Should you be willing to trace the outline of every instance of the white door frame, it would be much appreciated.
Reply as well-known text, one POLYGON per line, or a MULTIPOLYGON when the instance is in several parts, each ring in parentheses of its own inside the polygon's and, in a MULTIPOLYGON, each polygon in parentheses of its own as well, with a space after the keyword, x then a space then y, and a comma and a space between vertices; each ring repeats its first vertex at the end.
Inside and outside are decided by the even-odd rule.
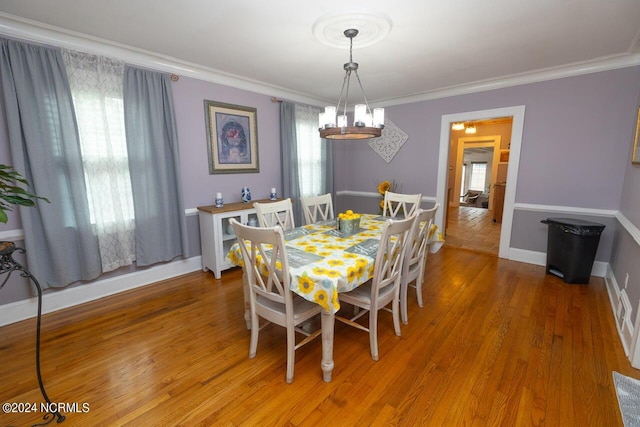
MULTIPOLYGON (((497 181, 498 165, 500 151, 501 135, 490 135, 492 136, 474 137, 462 137, 458 138, 458 148, 455 167, 455 179, 454 188, 461 189, 463 179, 461 166, 463 162, 465 149, 477 147, 492 148, 493 150, 491 168, 491 173, 490 184, 493 185, 497 181)), ((488 209, 492 211, 494 191, 489 191, 488 209)), ((460 202, 460 196, 451 201, 449 205, 459 206, 460 202)))
MULTIPOLYGON (((524 121, 525 105, 452 114, 442 115, 441 126, 436 200, 441 206, 446 207, 447 185, 449 163, 450 135, 451 122, 474 121, 500 117, 513 117, 509 159, 505 195, 499 250, 498 257, 503 258, 509 258, 509 247, 511 239, 512 224, 516 190, 524 121)), ((436 216, 436 223, 441 230, 445 231, 444 216, 445 209, 438 209, 436 216)))

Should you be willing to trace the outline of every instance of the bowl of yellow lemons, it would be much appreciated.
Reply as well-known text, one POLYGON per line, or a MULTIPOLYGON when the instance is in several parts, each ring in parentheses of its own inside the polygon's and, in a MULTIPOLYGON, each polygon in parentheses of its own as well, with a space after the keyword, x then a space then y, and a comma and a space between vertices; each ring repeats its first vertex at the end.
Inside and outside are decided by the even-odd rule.
POLYGON ((338 214, 337 224, 337 228, 341 231, 346 234, 354 234, 359 231, 360 221, 361 215, 353 212, 352 210, 348 210, 343 213, 338 214))

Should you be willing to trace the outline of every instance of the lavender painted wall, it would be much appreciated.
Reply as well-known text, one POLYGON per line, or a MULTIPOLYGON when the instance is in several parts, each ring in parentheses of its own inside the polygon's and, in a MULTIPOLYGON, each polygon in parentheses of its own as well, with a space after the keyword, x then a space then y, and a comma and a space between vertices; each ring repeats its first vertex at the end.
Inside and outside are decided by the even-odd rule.
POLYGON ((628 89, 640 87, 640 66, 466 95, 390 107, 386 109, 387 117, 407 133, 409 139, 390 164, 385 162, 364 142, 348 141, 336 144, 336 151, 342 156, 337 169, 338 190, 375 191, 374 184, 382 179, 395 179, 403 184, 403 192, 420 192, 425 196, 435 197, 436 193, 440 123, 442 115, 520 105, 526 107, 516 202, 601 209, 617 209, 620 203, 625 167, 629 153, 629 130, 635 119, 636 90, 628 89))
POLYGON ((276 187, 281 193, 281 171, 279 125, 279 104, 272 102, 268 96, 181 76, 179 81, 173 83, 173 90, 180 150, 185 209, 194 208, 198 206, 214 204, 215 192, 222 192, 226 203, 240 202, 240 191, 243 186, 250 187, 253 199, 268 198, 271 187, 276 187), (209 167, 204 100, 209 100, 257 108, 259 165, 259 173, 225 174, 209 175, 209 167))
MULTIPOLYGON (((620 206, 620 212, 636 226, 640 228, 640 165, 635 165, 627 160, 625 169, 620 206)), ((626 132, 627 142, 627 159, 631 158, 633 145, 632 142, 634 137, 635 125, 627 126, 626 132)), ((633 112, 637 111, 640 104, 640 94, 637 95, 637 105, 633 112)), ((640 86, 637 91, 640 92, 640 86)))
MULTIPOLYGON (((635 320, 640 304, 640 265, 638 261, 640 257, 640 207, 640 165, 633 165, 630 161, 633 149, 632 144, 635 134, 635 122, 626 127, 627 149, 627 159, 624 171, 624 181, 622 187, 619 211, 635 227, 634 234, 621 225, 618 226, 614 243, 611 259, 612 270, 619 288, 623 288, 626 275, 629 275, 627 292, 632 308, 630 320, 635 320)), ((635 86, 636 102, 633 115, 637 112, 640 105, 640 85, 635 86)))

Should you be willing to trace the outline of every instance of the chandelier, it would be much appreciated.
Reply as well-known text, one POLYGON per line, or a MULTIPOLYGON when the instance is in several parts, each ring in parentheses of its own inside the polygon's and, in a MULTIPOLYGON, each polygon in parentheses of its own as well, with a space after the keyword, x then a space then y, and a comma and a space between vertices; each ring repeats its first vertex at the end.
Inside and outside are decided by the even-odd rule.
POLYGON ((360 32, 356 29, 348 29, 344 31, 344 36, 350 39, 350 45, 349 62, 344 64, 345 75, 337 106, 329 106, 325 107, 325 111, 319 114, 319 132, 321 138, 330 139, 367 139, 381 136, 382 129, 384 128, 384 108, 376 108, 372 111, 366 99, 358 73, 358 63, 353 62, 352 55, 353 43, 353 39, 360 32), (350 83, 352 72, 355 73, 356 79, 364 100, 364 104, 355 104, 354 111, 353 126, 348 126, 347 119, 347 108, 350 83), (337 115, 340 111, 342 105, 342 114, 337 115))

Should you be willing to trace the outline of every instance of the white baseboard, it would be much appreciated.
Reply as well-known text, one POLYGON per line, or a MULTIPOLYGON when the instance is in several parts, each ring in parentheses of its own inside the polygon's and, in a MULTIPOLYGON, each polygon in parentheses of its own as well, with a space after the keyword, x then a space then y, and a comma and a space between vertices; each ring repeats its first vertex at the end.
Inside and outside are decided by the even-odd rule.
MULTIPOLYGON (((514 261, 523 262, 536 265, 546 266, 546 253, 542 252, 532 251, 515 248, 509 248, 508 259, 514 261)), ((598 277, 605 277, 607 273, 608 263, 600 261, 594 261, 592 268, 591 275, 598 277)))
POLYGON ((614 319, 618 333, 626 355, 633 364, 632 356, 632 352, 635 328, 631 318, 631 304, 627 292, 619 287, 610 266, 605 277, 605 282, 612 310, 612 316, 614 319))
MULTIPOLYGON (((180 260, 143 270, 117 276, 83 285, 45 294, 43 295, 42 314, 48 313, 87 302, 170 278, 202 269, 201 255, 184 260, 180 260)), ((0 315, 0 326, 1 326, 37 316, 37 296, 29 299, 7 304, 1 306, 0 315)))

